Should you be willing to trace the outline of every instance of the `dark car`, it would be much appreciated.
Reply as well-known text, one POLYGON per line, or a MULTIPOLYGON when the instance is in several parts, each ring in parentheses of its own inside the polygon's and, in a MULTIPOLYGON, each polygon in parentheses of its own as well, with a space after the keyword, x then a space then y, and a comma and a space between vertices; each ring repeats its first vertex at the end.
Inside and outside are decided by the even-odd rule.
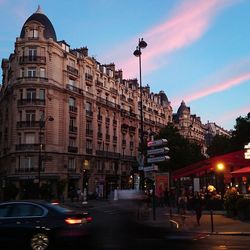
POLYGON ((51 203, 44 201, 12 201, 10 202, 6 202, 0 203, 0 245, 11 246, 14 244, 20 247, 24 246, 30 249, 37 250, 44 250, 59 243, 63 244, 69 240, 76 239, 84 239, 88 237, 88 223, 92 221, 92 219, 87 212, 77 212, 56 203, 51 203))

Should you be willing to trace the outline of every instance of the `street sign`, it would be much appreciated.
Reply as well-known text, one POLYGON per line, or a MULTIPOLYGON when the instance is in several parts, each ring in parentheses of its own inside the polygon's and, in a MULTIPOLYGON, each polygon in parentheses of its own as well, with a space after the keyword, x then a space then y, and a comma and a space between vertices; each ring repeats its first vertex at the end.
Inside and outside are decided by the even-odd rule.
POLYGON ((148 148, 149 147, 153 147, 162 146, 167 144, 167 139, 158 139, 160 140, 151 141, 147 143, 148 148))
POLYGON ((154 155, 167 153, 169 150, 169 148, 167 147, 162 147, 164 148, 151 149, 147 150, 147 154, 150 155, 154 155))
POLYGON ((158 171, 158 166, 156 165, 151 165, 153 166, 144 167, 144 172, 157 171, 158 171))
POLYGON ((153 163, 166 161, 170 159, 170 157, 168 156, 160 156, 156 157, 148 158, 147 161, 149 163, 153 163))

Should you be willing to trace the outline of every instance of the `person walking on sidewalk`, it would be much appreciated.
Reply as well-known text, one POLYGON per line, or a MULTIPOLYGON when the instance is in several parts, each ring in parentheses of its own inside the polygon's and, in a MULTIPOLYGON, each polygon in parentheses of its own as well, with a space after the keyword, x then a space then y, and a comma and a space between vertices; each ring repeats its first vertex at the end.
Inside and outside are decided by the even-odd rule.
POLYGON ((203 202, 203 200, 201 194, 199 192, 195 192, 193 199, 193 208, 195 211, 197 224, 200 225, 200 220, 202 216, 203 202))

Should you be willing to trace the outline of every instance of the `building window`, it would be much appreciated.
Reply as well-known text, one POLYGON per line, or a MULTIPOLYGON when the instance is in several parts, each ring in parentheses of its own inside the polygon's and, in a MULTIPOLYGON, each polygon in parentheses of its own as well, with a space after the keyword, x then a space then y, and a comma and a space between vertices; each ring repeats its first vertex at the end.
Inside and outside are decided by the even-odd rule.
POLYGON ((76 103, 75 98, 71 97, 69 99, 69 106, 71 107, 75 107, 76 103))
POLYGON ((76 138, 72 137, 70 137, 69 140, 69 146, 74 147, 76 146, 76 138))
POLYGON ((27 76, 30 77, 36 77, 36 68, 32 67, 33 68, 28 68, 27 71, 27 76))
POLYGON ((88 131, 92 131, 92 121, 88 120, 86 122, 86 130, 88 131))
POLYGON ((39 96, 40 100, 45 100, 45 89, 40 89, 39 92, 39 96))
POLYGON ((25 133, 25 143, 28 144, 35 144, 35 133, 25 133))
POLYGON ((75 162, 75 158, 69 158, 68 161, 68 169, 71 170, 75 170, 76 169, 75 162))
POLYGON ((20 71, 20 76, 22 79, 25 75, 25 71, 24 68, 21 68, 20 71))
POLYGON ((41 78, 45 78, 45 68, 40 68, 40 76, 41 78))
POLYGON ((31 29, 29 32, 29 38, 38 38, 38 30, 36 29, 31 29))
POLYGON ((72 128, 76 126, 76 118, 74 117, 70 117, 70 127, 72 128))
POLYGON ((86 149, 88 150, 92 150, 92 141, 90 140, 86 140, 86 149))
POLYGON ((26 111, 26 121, 35 121, 35 111, 26 111))
POLYGON ((22 101, 23 98, 23 89, 20 89, 19 92, 19 96, 22 101))
POLYGON ((21 133, 18 133, 18 144, 22 144, 22 140, 21 133))
POLYGON ((28 55, 29 55, 29 59, 33 61, 34 60, 36 60, 37 53, 37 49, 33 48, 29 48, 28 55))
POLYGON ((28 100, 35 100, 36 98, 36 89, 27 89, 27 91, 26 95, 28 100))
POLYGON ((92 103, 88 102, 86 102, 86 111, 92 111, 92 103))
POLYGON ((69 85, 73 86, 77 86, 76 85, 75 79, 69 78, 69 83, 68 81, 69 85))

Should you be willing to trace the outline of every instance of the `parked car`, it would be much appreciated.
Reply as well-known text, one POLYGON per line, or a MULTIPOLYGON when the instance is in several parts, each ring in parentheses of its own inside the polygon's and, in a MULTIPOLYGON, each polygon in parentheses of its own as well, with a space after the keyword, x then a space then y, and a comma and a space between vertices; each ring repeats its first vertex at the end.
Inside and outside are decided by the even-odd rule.
POLYGON ((74 239, 87 239, 88 235, 88 223, 92 221, 92 219, 87 212, 80 212, 74 211, 57 203, 51 203, 44 201, 13 201, 7 202, 0 203, 0 245, 11 246, 14 244, 20 246, 18 247, 24 246, 29 249, 36 250, 45 250, 58 243, 62 243, 74 239))

